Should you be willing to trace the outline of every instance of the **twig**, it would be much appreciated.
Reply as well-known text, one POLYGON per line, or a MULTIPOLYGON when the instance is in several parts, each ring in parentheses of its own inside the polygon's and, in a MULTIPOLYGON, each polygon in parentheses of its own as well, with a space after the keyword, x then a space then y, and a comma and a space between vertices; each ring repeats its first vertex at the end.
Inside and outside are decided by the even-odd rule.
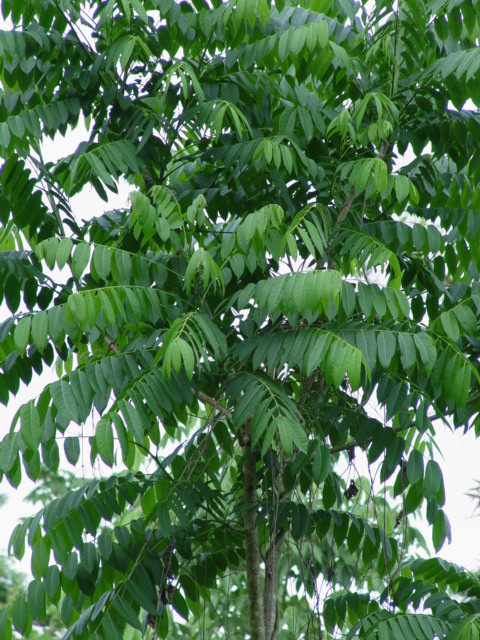
POLYGON ((345 220, 350 210, 354 200, 355 196, 355 190, 352 185, 349 195, 343 205, 337 217, 335 224, 335 229, 339 227, 341 223, 345 220))
MULTIPOLYGON (((208 404, 212 406, 217 410, 225 417, 229 420, 233 419, 232 418, 232 413, 220 404, 220 402, 214 398, 199 390, 196 394, 199 399, 203 402, 208 404)), ((192 388, 192 392, 195 393, 195 392, 192 388)))

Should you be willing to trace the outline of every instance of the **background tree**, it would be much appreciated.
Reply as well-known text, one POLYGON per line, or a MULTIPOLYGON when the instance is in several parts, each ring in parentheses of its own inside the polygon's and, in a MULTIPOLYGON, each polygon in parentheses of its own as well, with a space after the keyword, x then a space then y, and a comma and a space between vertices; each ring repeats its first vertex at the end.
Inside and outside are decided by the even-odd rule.
POLYGON ((479 191, 480 86, 477 3, 435 0, 365 3, 323 0, 305 2, 126 0, 17 3, 3 0, 2 14, 12 27, 0 33, 0 146, 4 161, 0 177, 2 296, 12 315, 0 326, 1 400, 5 405, 21 384, 55 362, 58 378, 18 411, 0 447, 0 470, 11 485, 59 468, 61 451, 82 477, 80 462, 88 455, 101 474, 73 484, 14 530, 10 546, 17 558, 31 545, 33 579, 26 592, 0 614, 0 637, 28 636, 34 621, 45 621, 47 604, 59 607, 67 638, 186 637, 181 618, 189 619, 194 637, 248 636, 255 640, 314 637, 410 638, 477 637, 480 582, 472 575, 439 559, 417 560, 411 517, 425 506, 437 552, 450 534, 441 469, 435 458, 435 433, 445 425, 478 430, 479 387, 478 350, 480 240, 479 191), (123 176, 130 184, 130 207, 81 221, 73 216, 68 199, 90 184, 105 201, 123 176), (43 138, 64 136, 83 118, 90 133, 73 154, 55 163, 43 158, 43 138), (355 460, 364 450, 370 472, 360 477, 355 460))
MULTIPOLYGON (((25 590, 28 583, 26 575, 18 571, 14 568, 12 559, 0 553, 0 606, 4 609, 12 609, 17 603, 23 599, 25 590)), ((44 620, 40 626, 37 621, 34 629, 30 630, 30 637, 35 640, 48 640, 57 637, 63 628, 63 624, 58 611, 54 605, 49 605, 44 620)), ((5 501, 5 495, 0 495, 0 510, 5 501)))

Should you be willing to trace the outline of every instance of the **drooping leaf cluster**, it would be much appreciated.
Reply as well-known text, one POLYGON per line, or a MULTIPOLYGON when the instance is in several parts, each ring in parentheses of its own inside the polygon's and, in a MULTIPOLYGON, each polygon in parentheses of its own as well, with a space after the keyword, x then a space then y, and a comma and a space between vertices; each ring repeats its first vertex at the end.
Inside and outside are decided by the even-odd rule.
POLYGON ((15 487, 25 475, 35 480, 67 463, 80 473, 87 463, 101 471, 48 502, 13 531, 10 548, 19 559, 30 545, 33 577, 26 594, 0 614, 0 638, 27 634, 53 603, 59 610, 68 638, 183 637, 208 624, 211 638, 250 633, 245 613, 247 584, 242 467, 248 450, 256 456, 257 500, 255 509, 260 549, 267 563, 279 540, 283 545, 278 570, 278 638, 318 637, 319 632, 348 632, 351 637, 467 637, 478 632, 478 585, 473 576, 438 559, 416 560, 411 515, 425 507, 437 552, 450 537, 441 468, 435 458, 434 436, 439 428, 479 429, 480 386, 478 325, 480 314, 480 104, 479 8, 476 1, 400 0, 398 4, 323 0, 305 2, 128 0, 50 2, 2 0, 2 15, 8 24, 0 34, 0 297, 9 313, 0 326, 0 400, 4 405, 38 374, 56 364, 57 378, 18 410, 0 446, 0 472, 15 487), (70 197, 91 186, 104 201, 126 178, 131 196, 127 208, 79 218, 71 212, 70 197), (72 154, 54 161, 44 157, 41 140, 70 135, 81 120, 89 133, 72 154), (380 487, 355 469, 355 451, 379 468, 380 487))

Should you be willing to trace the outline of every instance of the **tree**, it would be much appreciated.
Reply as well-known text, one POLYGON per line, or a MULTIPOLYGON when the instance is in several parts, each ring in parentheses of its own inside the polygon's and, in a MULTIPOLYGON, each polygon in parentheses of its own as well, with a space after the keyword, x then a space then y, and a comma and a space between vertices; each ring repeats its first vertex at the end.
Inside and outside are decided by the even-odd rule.
MULTIPOLYGON (((24 593, 27 582, 25 574, 18 571, 12 566, 12 559, 0 553, 0 607, 12 610, 13 607, 18 607, 18 603, 24 601, 24 593)), ((40 626, 37 621, 34 629, 30 630, 30 637, 34 640, 50 640, 58 635, 63 627, 63 623, 55 606, 51 604, 47 608, 45 618, 40 626)), ((0 494, 0 509, 5 501, 5 496, 0 494)))
POLYGON ((33 578, 25 594, 0 613, 0 638, 27 636, 34 622, 45 620, 47 604, 59 607, 67 638, 248 637, 257 640, 317 637, 405 638, 478 637, 480 582, 475 576, 436 557, 420 560, 412 518, 425 507, 437 553, 450 535, 441 468, 435 458, 435 434, 446 425, 479 431, 480 199, 480 95, 479 10, 476 2, 435 0, 364 3, 343 0, 275 1, 70 0, 22 3, 2 0, 2 14, 12 25, 0 34, 1 108, 1 288, 10 315, 0 328, 1 400, 4 404, 38 373, 55 362, 58 379, 20 408, 0 446, 0 470, 11 485, 58 470, 61 456, 80 473, 88 456, 100 473, 64 490, 14 529, 10 548, 18 558, 31 545, 33 578), (105 201, 123 177, 130 185, 130 206, 82 221, 72 215, 69 198, 90 184, 105 201), (42 139, 68 135, 82 117, 90 133, 73 154, 54 163, 43 158, 42 139), (354 459, 366 452, 370 473, 360 477, 354 459))

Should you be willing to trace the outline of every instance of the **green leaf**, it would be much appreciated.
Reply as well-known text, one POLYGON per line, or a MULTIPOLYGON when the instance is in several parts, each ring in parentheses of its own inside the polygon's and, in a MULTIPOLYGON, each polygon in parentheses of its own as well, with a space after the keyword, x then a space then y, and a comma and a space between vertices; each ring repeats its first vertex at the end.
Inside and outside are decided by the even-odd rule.
POLYGON ((118 626, 114 621, 111 616, 107 613, 102 617, 101 624, 107 638, 114 640, 122 640, 123 636, 118 626))
POLYGON ((31 335, 33 343, 40 353, 43 353, 47 344, 48 336, 48 318, 47 313, 40 312, 33 315, 31 325, 31 335))
POLYGON ((32 559, 31 564, 33 576, 38 580, 44 577, 47 573, 50 555, 50 549, 44 539, 39 539, 32 547, 32 559))
POLYGON ((28 589, 28 606, 31 613, 34 618, 40 621, 44 621, 46 614, 45 595, 45 591, 43 583, 37 580, 30 582, 28 589))
POLYGON ((80 450, 80 442, 78 437, 66 437, 64 441, 64 449, 67 459, 72 465, 76 465, 79 459, 81 451, 80 450))
POLYGON ((12 603, 12 620, 14 628, 21 634, 23 635, 26 630, 28 629, 31 624, 31 614, 27 603, 25 597, 22 595, 12 603))
POLYGON ((410 180, 405 176, 400 174, 395 176, 395 191, 398 201, 402 202, 409 197, 410 189, 410 180))
POLYGON ((111 253, 109 248, 102 246, 98 246, 94 248, 93 257, 93 267, 98 277, 104 280, 106 280, 110 273, 111 269, 111 253))
POLYGON ((162 531, 166 538, 170 538, 172 533, 172 526, 168 507, 164 503, 160 502, 158 504, 157 513, 158 521, 161 532, 162 531))
POLYGON ((138 618, 138 614, 127 600, 116 594, 112 601, 112 606, 119 615, 132 627, 140 631, 142 627, 140 622, 138 618))
POLYGON ((172 600, 172 605, 175 610, 183 619, 188 620, 189 610, 186 600, 183 597, 178 589, 174 589, 172 600))
POLYGON ((30 316, 24 316, 19 322, 15 328, 14 333, 14 340, 15 346, 19 353, 23 355, 29 342, 30 334, 31 319, 30 316))
POLYGON ((331 455, 329 449, 323 445, 320 445, 316 451, 315 454, 312 467, 312 473, 314 481, 318 486, 323 483, 328 476, 332 472, 331 455))
POLYGON ((18 459, 18 452, 19 448, 16 434, 10 434, 5 436, 0 444, 0 470, 5 473, 7 473, 11 471, 15 463, 18 459))
POLYGON ((285 455, 289 457, 293 455, 293 435, 291 427, 291 421, 286 417, 283 416, 278 418, 277 423, 277 429, 279 434, 281 445, 285 455))
POLYGON ((71 266, 72 273, 76 279, 80 279, 83 273, 89 262, 90 258, 90 247, 88 244, 81 242, 75 247, 71 266))
POLYGON ((424 333, 417 333, 412 336, 420 357, 422 363, 426 368, 428 372, 431 372, 436 361, 437 357, 437 352, 432 339, 430 336, 424 333))
POLYGON ((392 333, 388 332, 380 331, 377 335, 377 349, 378 357, 380 364, 384 367, 388 367, 396 351, 396 344, 395 337, 392 333))
POLYGON ((65 237, 60 240, 56 253, 56 261, 59 268, 62 269, 65 264, 70 257, 73 244, 70 238, 65 237))
POLYGON ((59 592, 60 584, 60 572, 59 568, 55 565, 50 565, 47 570, 45 582, 45 588, 46 594, 50 600, 55 601, 57 596, 59 592))
POLYGON ((32 450, 37 450, 40 444, 42 434, 41 427, 41 423, 39 413, 32 400, 20 408, 21 430, 21 436, 26 445, 32 450))
POLYGON ((328 582, 323 615, 326 637, 409 639, 478 636, 478 620, 459 627, 475 610, 480 581, 439 558, 405 563, 424 542, 412 526, 424 503, 437 548, 450 536, 441 511, 445 502, 444 466, 430 461, 441 425, 479 432, 480 206, 480 71, 478 3, 467 0, 398 3, 318 0, 309 2, 125 0, 88 3, 43 1, 2 0, 0 39, 0 304, 0 403, 20 406, 0 446, 0 477, 16 488, 26 476, 34 480, 40 513, 25 517, 11 538, 16 556, 33 547, 32 567, 37 582, 26 601, 16 603, 5 568, 0 635, 55 635, 61 627, 66 640, 142 636, 216 636, 221 626, 240 638, 252 636, 246 609, 244 520, 255 517, 265 568, 274 560, 289 586, 279 601, 278 636, 308 636, 310 613, 298 600, 314 603, 316 576, 328 582), (257 456, 252 504, 244 504, 244 465, 251 452, 257 456), (367 452, 370 470, 357 478, 355 467, 360 448, 367 452), (93 190, 106 204, 84 201, 77 211, 77 200, 93 190), (383 495, 370 496, 377 470, 383 495), (59 473, 63 450, 73 473, 59 473), (93 477, 85 477, 78 463, 96 466, 93 477), (41 381, 53 366, 59 379, 41 381), (273 547, 285 534, 293 544, 273 547), (408 534, 404 536, 405 515, 412 513, 408 534), (30 604, 45 620, 32 619, 30 604), (74 128, 83 135, 71 146, 74 128))
MULTIPOLYGON (((0 640, 11 640, 12 636, 12 622, 9 616, 9 612, 7 608, 4 608, 0 613, 0 640)), ((0 133, 0 141, 1 139, 1 131, 0 133)))
POLYGON ((339 387, 344 381, 347 370, 351 363, 351 359, 353 356, 353 350, 349 349, 346 344, 339 340, 335 340, 332 344, 328 351, 325 369, 325 373, 327 380, 331 382, 335 387, 339 387))
POLYGON ((442 486, 443 482, 442 472, 437 462, 430 460, 426 464, 423 487, 423 495, 428 500, 436 497, 442 486))
POLYGON ((299 540, 304 537, 308 529, 309 521, 310 517, 305 505, 301 504, 295 504, 292 509, 292 536, 295 540, 299 540))
POLYGON ((460 332, 457 320, 454 314, 448 312, 444 312, 440 315, 440 319, 445 332, 448 337, 455 342, 460 338, 460 332))
MULTIPOLYGON (((195 357, 192 349, 188 343, 184 340, 182 338, 178 338, 176 342, 178 348, 179 348, 185 369, 186 374, 188 379, 190 380, 192 379, 195 366, 195 357)), ((178 374, 180 367, 176 368, 174 367, 175 370, 178 374)))
POLYGON ((95 431, 95 438, 98 452, 106 464, 110 467, 112 467, 114 463, 114 446, 113 429, 111 424, 107 419, 103 418, 98 421, 95 431))
POLYGON ((416 353, 415 344, 413 338, 410 334, 406 333, 399 333, 397 338, 400 352, 400 356, 403 367, 408 370, 416 363, 416 353))
POLYGON ((78 423, 79 422, 78 415, 78 408, 70 386, 64 379, 60 381, 52 384, 50 390, 54 404, 63 417, 78 423))
POLYGON ((423 479, 424 466, 423 461, 423 457, 421 453, 416 449, 412 449, 407 462, 407 473, 408 479, 410 484, 415 484, 423 479))
POLYGON ((438 552, 442 547, 446 540, 451 543, 451 529, 449 521, 446 515, 443 510, 439 510, 435 521, 432 528, 432 539, 435 551, 438 552))
POLYGON ((305 354, 306 360, 305 372, 307 376, 311 375, 320 365, 324 363, 325 356, 332 342, 332 336, 326 333, 320 334, 320 333, 315 336, 315 338, 310 345, 309 352, 305 354))

